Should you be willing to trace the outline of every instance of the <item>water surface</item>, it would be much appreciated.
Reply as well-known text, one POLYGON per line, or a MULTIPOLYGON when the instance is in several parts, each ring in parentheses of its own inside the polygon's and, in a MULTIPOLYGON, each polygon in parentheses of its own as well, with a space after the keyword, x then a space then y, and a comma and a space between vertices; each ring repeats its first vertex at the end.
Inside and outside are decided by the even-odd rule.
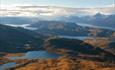
POLYGON ((26 53, 24 54, 26 55, 19 57, 20 56, 15 57, 17 56, 9 57, 8 58, 12 60, 21 59, 42 59, 53 58, 57 58, 61 56, 60 54, 53 53, 45 51, 30 51, 26 53))
POLYGON ((98 26, 85 23, 76 23, 77 25, 85 27, 89 27, 98 28, 105 29, 114 30, 115 32, 115 28, 110 27, 98 26))
POLYGON ((83 36, 60 36, 58 37, 62 38, 75 39, 82 40, 89 39, 95 39, 93 37, 83 36))
POLYGON ((14 62, 10 62, 2 65, 0 65, 0 70, 4 70, 8 68, 15 67, 16 63, 14 62))

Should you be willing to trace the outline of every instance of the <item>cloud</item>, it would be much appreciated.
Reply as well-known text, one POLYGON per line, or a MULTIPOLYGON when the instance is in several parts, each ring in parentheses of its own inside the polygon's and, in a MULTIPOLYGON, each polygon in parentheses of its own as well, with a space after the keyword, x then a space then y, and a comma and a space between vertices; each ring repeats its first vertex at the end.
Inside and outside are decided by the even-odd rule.
POLYGON ((54 7, 48 6, 38 6, 34 7, 34 6, 29 4, 21 5, 20 7, 20 3, 19 5, 15 4, 17 5, 8 6, 10 7, 5 6, 3 6, 7 8, 0 8, 0 12, 1 10, 0 15, 1 16, 9 16, 7 15, 12 16, 62 16, 77 15, 81 16, 88 15, 94 15, 99 12, 103 14, 106 14, 107 15, 115 13, 114 10, 114 6, 115 4, 109 5, 105 7, 93 8, 69 8, 65 7, 67 8, 63 7, 58 7, 52 6, 54 7), (21 7, 22 5, 24 7, 21 7))
POLYGON ((114 7, 115 9, 115 4, 111 4, 111 5, 104 6, 107 7, 114 7))
POLYGON ((23 3, 25 4, 16 4, 6 5, 2 4, 1 3, 0 8, 10 8, 8 7, 12 8, 10 7, 22 6, 34 6, 31 4, 23 3))

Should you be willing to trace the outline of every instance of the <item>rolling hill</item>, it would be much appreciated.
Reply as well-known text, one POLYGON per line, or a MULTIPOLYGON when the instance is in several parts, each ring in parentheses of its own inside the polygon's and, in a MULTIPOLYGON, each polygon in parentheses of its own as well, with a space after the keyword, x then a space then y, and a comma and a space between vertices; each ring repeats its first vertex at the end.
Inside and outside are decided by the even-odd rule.
POLYGON ((18 27, 13 27, 2 25, 0 23, 0 52, 19 52, 23 51, 30 50, 34 49, 35 47, 39 49, 41 48, 41 42, 43 41, 41 37, 41 35, 39 35, 31 31, 18 27))

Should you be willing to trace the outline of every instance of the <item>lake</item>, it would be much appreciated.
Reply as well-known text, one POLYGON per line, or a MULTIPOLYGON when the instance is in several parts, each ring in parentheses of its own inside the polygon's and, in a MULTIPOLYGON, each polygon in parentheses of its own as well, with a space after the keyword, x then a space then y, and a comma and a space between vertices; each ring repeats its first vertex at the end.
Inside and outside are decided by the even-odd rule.
POLYGON ((16 63, 14 62, 10 62, 2 65, 0 65, 0 70, 4 70, 8 68, 15 67, 16 63))
POLYGON ((93 37, 83 36, 57 36, 61 38, 62 38, 75 39, 81 40, 90 39, 95 39, 93 37))
POLYGON ((98 26, 85 23, 75 23, 80 26, 87 27, 98 28, 105 29, 114 30, 115 32, 115 28, 102 26, 98 26))
MULTIPOLYGON (((53 58, 57 58, 61 56, 61 54, 58 54, 45 51, 30 51, 24 54, 26 55, 23 56, 19 56, 21 57, 17 56, 13 56, 9 57, 8 58, 12 60, 23 59, 42 59, 53 58)), ((11 62, 4 64, 0 65, 0 70, 4 70, 8 68, 14 67, 16 64, 15 62, 11 62)))
POLYGON ((7 57, 12 60, 21 59, 42 59, 53 58, 57 58, 61 56, 60 54, 53 53, 45 51, 30 51, 26 53, 25 54, 25 55, 20 57, 18 56, 17 56, 7 57))

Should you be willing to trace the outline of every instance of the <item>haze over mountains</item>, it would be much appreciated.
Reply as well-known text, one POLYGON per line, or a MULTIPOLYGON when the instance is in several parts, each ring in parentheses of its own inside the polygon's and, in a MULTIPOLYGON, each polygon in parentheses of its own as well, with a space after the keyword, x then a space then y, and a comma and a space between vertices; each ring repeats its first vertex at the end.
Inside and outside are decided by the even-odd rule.
POLYGON ((114 23, 115 23, 114 17, 115 18, 114 4, 111 6, 102 7, 92 8, 69 8, 65 7, 49 6, 14 6, 0 7, 0 21, 1 21, 0 23, 5 24, 29 24, 38 22, 39 20, 43 20, 64 21, 77 23, 84 24, 88 24, 98 26, 105 27, 109 27, 114 29, 115 25, 114 23))
POLYGON ((115 22, 114 17, 115 19, 115 15, 106 15, 99 13, 95 14, 97 15, 92 16, 88 16, 78 17, 77 15, 71 16, 65 17, 67 16, 62 16, 54 18, 50 18, 49 16, 48 20, 45 16, 45 18, 37 17, 18 17, 14 16, 16 17, 13 17, 9 16, 11 17, 6 16, 2 17, 1 15, 0 20, 0 24, 3 24, 17 27, 20 26, 18 27, 23 27, 27 29, 31 29, 34 30, 38 28, 33 27, 32 29, 31 24, 33 26, 34 25, 38 25, 36 24, 40 21, 54 21, 69 22, 76 23, 78 25, 87 27, 100 28, 106 29, 115 30, 115 23, 114 25, 115 22))

